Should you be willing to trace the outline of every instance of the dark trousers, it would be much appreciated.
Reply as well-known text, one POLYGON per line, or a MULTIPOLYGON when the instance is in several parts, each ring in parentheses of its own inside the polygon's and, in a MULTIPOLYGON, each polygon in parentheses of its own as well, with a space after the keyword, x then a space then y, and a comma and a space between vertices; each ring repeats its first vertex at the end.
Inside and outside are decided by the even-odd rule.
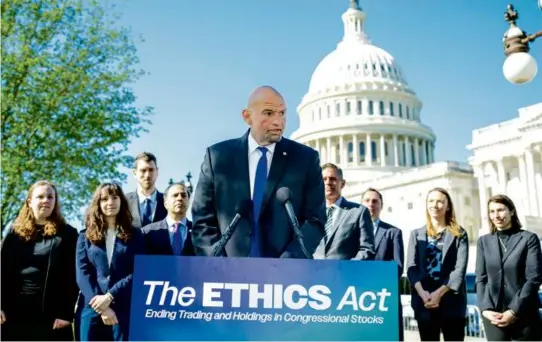
POLYGON ((465 328, 466 320, 464 317, 458 318, 454 318, 442 317, 438 311, 437 311, 429 315, 427 315, 422 319, 417 319, 420 338, 421 341, 440 341, 441 332, 444 338, 444 341, 464 341, 465 335, 465 328))
MULTIPOLYGON (((483 317, 483 323, 487 341, 542 341, 542 332, 541 321, 536 318, 526 322, 519 319, 509 326, 501 328, 492 324, 487 318, 483 317)), ((536 313, 532 314, 536 316, 536 313)))
POLYGON ((104 324, 100 315, 95 312, 92 308, 85 306, 81 312, 80 327, 80 341, 128 341, 129 323, 128 318, 129 316, 116 311, 115 310, 119 324, 110 326, 104 324))
POLYGON ((6 322, 1 327, 0 334, 1 332, 0 339, 3 341, 73 341, 73 333, 71 325, 65 328, 59 329, 53 329, 54 319, 36 319, 38 318, 19 319, 15 320, 6 315, 6 322))

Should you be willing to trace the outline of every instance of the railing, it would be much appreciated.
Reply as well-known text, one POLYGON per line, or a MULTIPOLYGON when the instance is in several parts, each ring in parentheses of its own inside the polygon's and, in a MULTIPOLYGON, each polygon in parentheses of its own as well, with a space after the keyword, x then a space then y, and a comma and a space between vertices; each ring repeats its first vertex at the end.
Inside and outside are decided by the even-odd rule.
MULTIPOLYGON (((485 338, 485 331, 483 326, 482 317, 480 311, 478 307, 474 305, 468 305, 467 310, 465 330, 465 336, 476 338, 485 338)), ((414 313, 410 305, 406 306, 403 306, 403 326, 405 331, 419 331, 417 322, 414 317, 414 313)))

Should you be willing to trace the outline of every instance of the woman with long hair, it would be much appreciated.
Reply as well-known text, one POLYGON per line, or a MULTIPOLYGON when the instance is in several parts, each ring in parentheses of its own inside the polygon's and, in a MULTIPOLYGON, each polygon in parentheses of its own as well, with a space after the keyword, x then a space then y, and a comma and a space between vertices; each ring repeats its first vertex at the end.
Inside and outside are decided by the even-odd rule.
POLYGON ((75 250, 77 238, 77 230, 66 223, 61 213, 59 196, 55 185, 48 181, 42 180, 33 184, 29 189, 22 207, 10 230, 5 237, 1 249, 1 306, 2 340, 73 341, 73 333, 71 327, 78 290, 75 278, 75 250))
POLYGON ((457 222, 451 198, 448 192, 441 188, 434 188, 428 192, 426 200, 426 226, 415 230, 411 233, 407 256, 407 275, 412 288, 411 295, 411 305, 418 324, 421 341, 438 341, 442 332, 445 341, 463 341, 467 301, 465 279, 468 257, 468 239, 467 234, 457 222))
POLYGON ((542 256, 539 238, 534 233, 522 230, 515 206, 511 199, 504 195, 495 195, 490 198, 487 205, 490 233, 479 238, 477 246, 476 275, 476 283, 478 303, 488 341, 504 341, 521 340, 538 341, 542 340, 542 322, 538 311, 541 305, 538 292, 542 283, 542 256))
POLYGON ((86 216, 86 229, 80 233, 77 243, 77 282, 81 290, 84 300, 84 306, 81 313, 80 330, 80 337, 82 341, 104 341, 108 340, 121 341, 128 341, 130 306, 134 260, 135 254, 144 254, 144 243, 140 230, 132 228, 132 220, 127 201, 120 186, 114 183, 104 183, 99 186, 94 194, 86 216))

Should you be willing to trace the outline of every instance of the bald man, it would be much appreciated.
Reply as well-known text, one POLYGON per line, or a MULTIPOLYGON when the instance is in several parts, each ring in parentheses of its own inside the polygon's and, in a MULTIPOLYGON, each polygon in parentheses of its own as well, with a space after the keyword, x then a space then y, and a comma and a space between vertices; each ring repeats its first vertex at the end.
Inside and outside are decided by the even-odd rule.
POLYGON ((243 200, 251 202, 253 206, 239 222, 233 235, 226 245, 223 255, 233 257, 300 258, 307 257, 293 231, 284 206, 275 198, 277 189, 288 186, 293 193, 292 204, 301 228, 305 250, 311 256, 324 234, 325 214, 324 190, 318 153, 313 149, 283 137, 286 120, 286 104, 280 93, 270 86, 263 86, 258 88, 250 95, 247 106, 242 112, 242 118, 250 128, 242 137, 221 142, 207 148, 198 181, 192 206, 192 216, 193 220, 192 237, 196 255, 210 256, 214 253, 217 243, 235 216, 237 204, 243 200))

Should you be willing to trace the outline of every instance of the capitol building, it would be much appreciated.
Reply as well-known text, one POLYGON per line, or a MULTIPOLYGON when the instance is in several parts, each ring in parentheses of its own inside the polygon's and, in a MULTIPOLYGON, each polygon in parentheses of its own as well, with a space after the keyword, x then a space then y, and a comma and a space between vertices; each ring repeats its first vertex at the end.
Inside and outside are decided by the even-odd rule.
MULTIPOLYGON (((372 43, 364 28, 366 14, 359 6, 356 0, 351 0, 349 8, 342 15, 344 34, 336 49, 323 58, 314 71, 307 91, 297 108, 300 125, 290 138, 313 148, 319 152, 322 163, 333 162, 343 169, 346 185, 342 195, 348 200, 360 203, 363 191, 370 187, 377 188, 383 195, 382 219, 401 228, 406 247, 411 230, 421 227, 425 222, 425 197, 430 188, 439 187, 447 189, 452 197, 458 221, 467 231, 473 246, 479 235, 487 232, 487 215, 484 211, 488 197, 496 193, 507 193, 515 202, 526 229, 537 230, 542 238, 542 103, 519 110, 519 117, 510 121, 473 131, 473 143, 467 147, 474 155, 466 162, 451 161, 435 162, 434 152, 437 139, 431 127, 424 125, 422 119, 422 102, 408 84, 399 65, 389 53, 372 43)), ((473 271, 475 266, 470 264, 469 271, 473 271)))

